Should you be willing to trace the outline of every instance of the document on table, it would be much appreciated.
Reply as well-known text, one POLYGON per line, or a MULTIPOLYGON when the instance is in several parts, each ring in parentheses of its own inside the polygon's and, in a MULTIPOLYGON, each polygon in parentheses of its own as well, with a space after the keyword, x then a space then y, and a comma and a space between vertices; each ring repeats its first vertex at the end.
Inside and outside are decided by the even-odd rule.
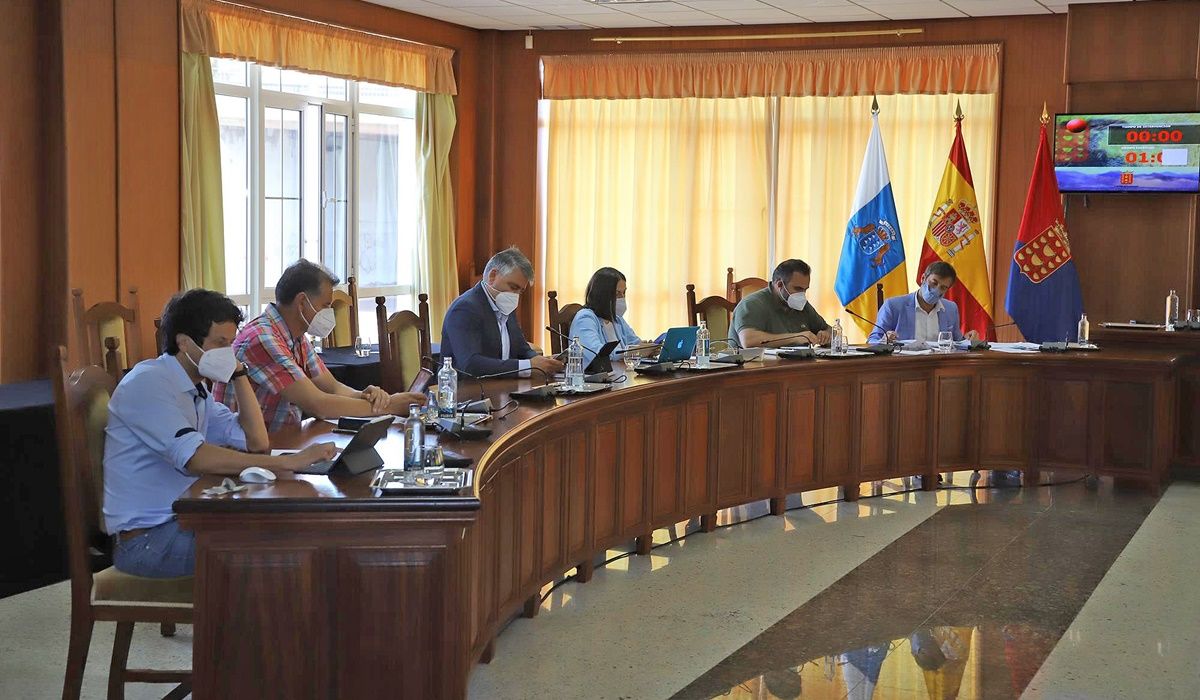
POLYGON ((1014 342, 1008 343, 992 342, 989 347, 992 351, 1017 354, 1034 353, 1039 352, 1039 345, 1035 343, 1025 342, 1014 342))

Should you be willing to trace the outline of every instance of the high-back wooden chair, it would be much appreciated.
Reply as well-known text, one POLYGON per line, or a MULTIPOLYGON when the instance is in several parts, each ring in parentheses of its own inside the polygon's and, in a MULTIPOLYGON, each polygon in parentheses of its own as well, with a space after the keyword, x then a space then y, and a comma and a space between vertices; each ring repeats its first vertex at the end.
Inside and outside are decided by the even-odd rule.
POLYGON ((121 698, 126 682, 178 684, 166 697, 179 699, 190 693, 190 671, 133 670, 126 667, 135 622, 158 623, 163 636, 173 635, 176 623, 192 623, 193 577, 154 579, 129 575, 111 566, 93 574, 94 561, 100 559, 98 548, 106 544, 102 515, 104 432, 108 416, 108 402, 117 382, 101 367, 89 364, 69 374, 66 348, 59 346, 54 357, 54 378, 61 487, 67 533, 71 596, 71 628, 62 698, 79 698, 93 628, 97 621, 117 622, 109 674, 108 698, 121 698))
POLYGON ((723 296, 709 296, 697 302, 694 283, 686 285, 687 296, 688 322, 690 326, 698 326, 700 320, 706 320, 710 338, 713 341, 721 341, 729 337, 732 315, 736 303, 723 296))
POLYGON ((335 315, 336 323, 334 330, 324 340, 323 347, 332 347, 339 348, 352 346, 359 335, 358 294, 355 276, 349 276, 347 280, 347 291, 335 288, 333 292, 332 307, 335 315))
POLYGON ((749 277, 735 281, 734 276, 734 269, 730 266, 727 270, 727 285, 726 298, 730 301, 735 303, 739 302, 744 295, 752 293, 768 286, 767 280, 755 277, 749 277))
POLYGON ((565 337, 569 336, 571 325, 576 314, 585 307, 581 304, 575 303, 567 304, 560 309, 556 291, 549 291, 547 295, 548 313, 547 319, 549 327, 555 329, 559 333, 551 333, 551 350, 554 355, 561 353, 566 347, 565 337))
POLYGON ((101 366, 118 381, 126 371, 143 358, 139 323, 137 288, 132 286, 128 291, 128 307, 114 301, 101 302, 85 308, 82 289, 72 289, 74 319, 83 352, 82 363, 101 366))
POLYGON ((876 283, 877 309, 881 308, 885 301, 884 294, 884 285, 881 283, 876 283))
POLYGON ((418 311, 403 310, 387 316, 386 297, 376 296, 376 317, 379 329, 379 346, 382 388, 391 393, 406 391, 422 366, 428 366, 432 363, 428 295, 423 293, 418 296, 418 311))

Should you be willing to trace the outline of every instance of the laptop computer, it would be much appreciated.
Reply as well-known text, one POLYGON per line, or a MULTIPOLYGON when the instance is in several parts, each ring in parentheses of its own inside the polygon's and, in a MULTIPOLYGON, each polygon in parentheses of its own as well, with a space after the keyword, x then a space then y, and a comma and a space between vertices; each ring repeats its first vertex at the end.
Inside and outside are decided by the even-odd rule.
POLYGON ((658 358, 657 363, 680 362, 690 359, 695 348, 698 327, 679 327, 669 329, 664 336, 658 358))
MULTIPOLYGON (((318 462, 295 473, 325 475, 340 469, 354 476, 384 466, 384 460, 373 447, 384 437, 394 420, 394 416, 383 416, 369 422, 359 430, 335 459, 318 462)), ((277 454, 294 454, 295 451, 284 451, 277 454)))

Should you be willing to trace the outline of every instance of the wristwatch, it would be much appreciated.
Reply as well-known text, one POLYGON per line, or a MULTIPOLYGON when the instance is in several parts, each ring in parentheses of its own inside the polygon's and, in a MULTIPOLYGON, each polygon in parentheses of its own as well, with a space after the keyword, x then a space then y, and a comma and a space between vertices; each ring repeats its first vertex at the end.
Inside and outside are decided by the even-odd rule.
POLYGON ((231 381, 234 379, 245 376, 248 376, 248 368, 244 363, 240 363, 240 368, 234 371, 231 376, 231 381))

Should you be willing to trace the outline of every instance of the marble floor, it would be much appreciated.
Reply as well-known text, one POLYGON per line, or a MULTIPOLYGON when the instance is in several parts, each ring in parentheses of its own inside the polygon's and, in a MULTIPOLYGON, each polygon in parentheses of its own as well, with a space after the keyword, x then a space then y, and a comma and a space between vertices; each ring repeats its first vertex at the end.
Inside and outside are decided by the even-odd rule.
MULTIPOLYGON (((722 513, 718 531, 705 535, 694 521, 655 533, 655 549, 646 557, 611 551, 591 582, 548 585, 538 617, 516 619, 498 636, 493 663, 473 668, 469 697, 478 700, 533 698, 842 698, 883 700, 917 698, 1191 699, 1200 697, 1200 548, 1200 483, 1176 482, 1160 499, 1101 480, 1097 486, 1073 479, 1039 488, 990 487, 987 473, 977 482, 961 471, 935 492, 904 491, 916 484, 899 481, 864 487, 857 503, 839 502, 832 490, 791 497, 787 515, 775 518, 759 503, 722 513)), ((50 698, 59 696, 66 646, 68 593, 63 583, 0 600, 0 698, 50 698)), ((150 625, 136 632, 131 664, 186 667, 192 630, 184 625, 174 639, 162 639, 150 625)), ((103 698, 112 625, 97 625, 83 697, 103 698)), ((164 687, 130 685, 127 698, 161 697, 164 687)))

